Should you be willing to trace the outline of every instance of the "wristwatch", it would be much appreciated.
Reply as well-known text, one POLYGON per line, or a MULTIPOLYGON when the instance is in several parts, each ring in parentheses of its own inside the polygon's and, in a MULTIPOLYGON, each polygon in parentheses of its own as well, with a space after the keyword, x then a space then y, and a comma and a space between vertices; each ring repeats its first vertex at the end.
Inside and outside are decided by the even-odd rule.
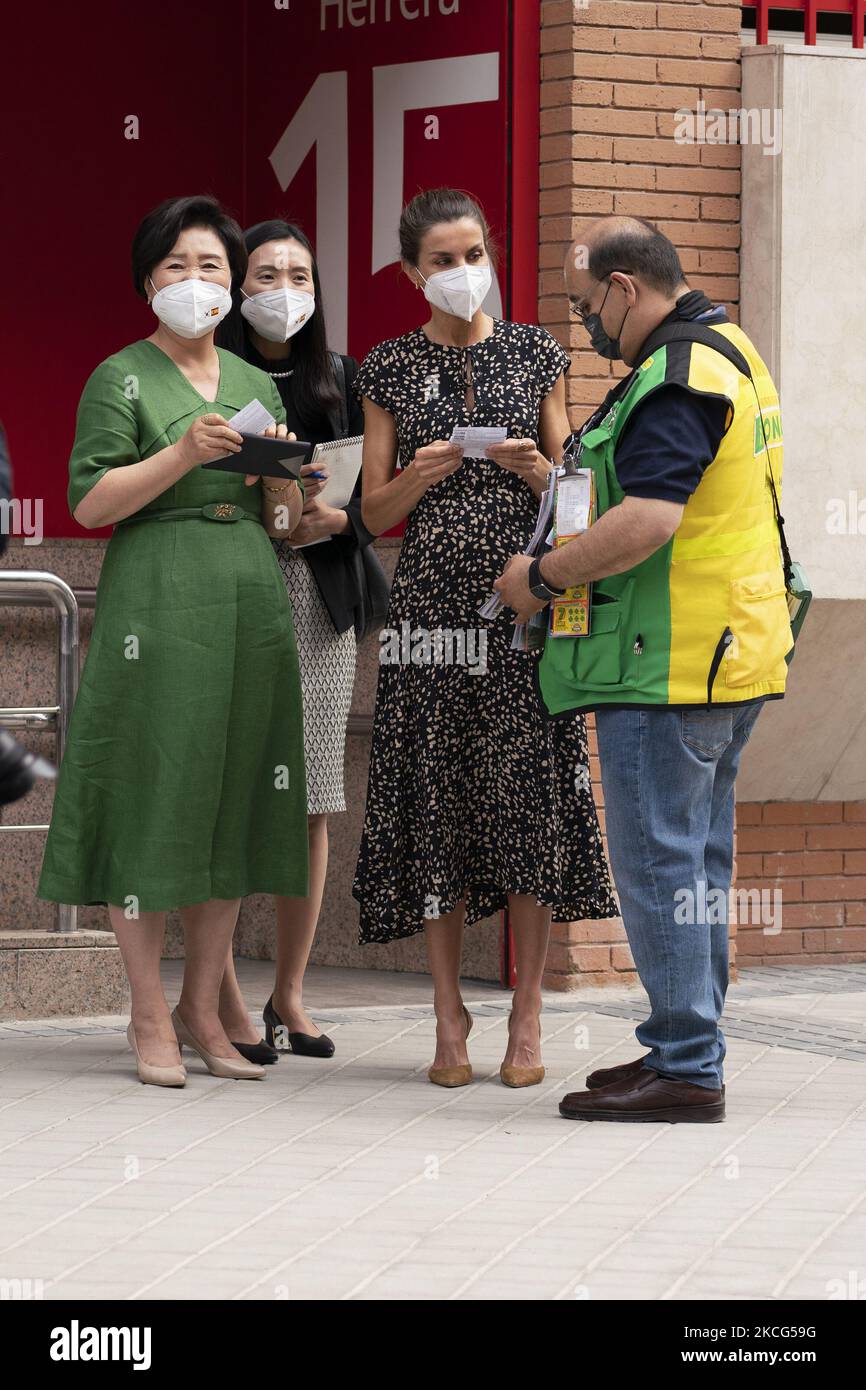
POLYGON ((555 597, 559 597, 565 593, 565 589, 555 589, 546 582, 541 575, 540 568, 540 557, 534 557, 528 572, 528 583, 531 593, 539 600, 547 601, 555 597))

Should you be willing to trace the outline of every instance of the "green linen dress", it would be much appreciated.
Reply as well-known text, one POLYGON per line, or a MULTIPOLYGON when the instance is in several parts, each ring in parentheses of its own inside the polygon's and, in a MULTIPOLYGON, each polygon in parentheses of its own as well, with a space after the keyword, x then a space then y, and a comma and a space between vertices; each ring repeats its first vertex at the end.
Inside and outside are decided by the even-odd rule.
MULTIPOLYGON (((92 636, 71 720, 37 892, 40 898, 71 904, 115 904, 131 909, 130 915, 261 892, 304 897, 308 890, 306 796, 301 694, 291 606, 269 537, 258 520, 221 521, 203 516, 191 519, 138 521, 116 527, 106 549, 98 588, 92 636)), ((213 411, 229 417, 256 397, 282 423, 285 412, 271 378, 230 352, 218 349, 221 373, 216 401, 205 401, 166 354, 150 341, 139 341, 104 361, 89 378, 80 403, 67 493, 71 511, 110 468, 137 462, 178 441, 196 417, 213 411)), ((246 487, 242 475, 196 467, 136 514, 230 502, 261 517, 261 483, 246 487)))

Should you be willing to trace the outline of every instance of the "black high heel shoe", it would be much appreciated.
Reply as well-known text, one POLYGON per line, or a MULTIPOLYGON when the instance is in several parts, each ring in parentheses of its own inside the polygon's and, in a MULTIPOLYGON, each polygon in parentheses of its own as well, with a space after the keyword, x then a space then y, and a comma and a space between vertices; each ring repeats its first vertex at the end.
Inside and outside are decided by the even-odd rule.
POLYGON ((316 1036, 298 1032, 288 1032, 275 1010, 272 995, 264 1006, 263 1015, 267 1044, 275 1048, 276 1029, 280 1029, 280 1045, 277 1050, 288 1051, 300 1055, 324 1058, 331 1058, 335 1052, 335 1044, 326 1034, 316 1036))
POLYGON ((262 1065, 273 1064, 279 1060, 279 1052, 264 1039, 254 1044, 250 1044, 238 1042, 232 1042, 232 1046, 248 1061, 262 1065))

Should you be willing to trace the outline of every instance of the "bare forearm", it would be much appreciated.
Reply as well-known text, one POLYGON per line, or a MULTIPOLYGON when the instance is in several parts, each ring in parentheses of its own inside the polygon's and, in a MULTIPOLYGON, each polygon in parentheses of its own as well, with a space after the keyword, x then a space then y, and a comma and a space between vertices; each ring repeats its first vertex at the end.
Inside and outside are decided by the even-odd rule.
POLYGON ((400 471, 388 482, 364 495, 362 503, 362 520, 367 529, 378 536, 402 522, 414 508, 427 489, 416 473, 413 463, 400 471))
POLYGON ((649 557, 669 539, 675 528, 659 520, 633 514, 621 503, 604 514, 587 532, 562 546, 543 559, 543 576, 554 588, 565 588, 581 582, 600 579, 625 572, 649 557))
POLYGON ((175 445, 170 445, 144 460, 109 469, 80 502, 74 513, 75 521, 89 529, 113 524, 135 513, 180 480, 188 470, 175 445))
POLYGON ((539 460, 532 475, 527 480, 535 495, 540 498, 542 494, 547 488, 549 484, 551 469, 549 462, 540 454, 539 460))
POLYGON ((283 540, 288 539, 299 523, 304 504, 302 491, 294 480, 288 487, 277 492, 270 493, 266 487, 262 486, 262 521, 268 535, 275 539, 283 540))

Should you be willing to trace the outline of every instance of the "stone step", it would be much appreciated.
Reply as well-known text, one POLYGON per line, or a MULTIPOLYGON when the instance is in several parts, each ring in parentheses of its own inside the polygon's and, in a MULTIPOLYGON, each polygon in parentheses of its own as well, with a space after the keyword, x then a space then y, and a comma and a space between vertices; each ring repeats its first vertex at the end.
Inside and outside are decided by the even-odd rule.
POLYGON ((84 930, 67 933, 31 930, 1 930, 0 935, 0 1020, 29 1019, 75 1015, 99 1015, 120 1013, 126 1009, 127 987, 120 954, 113 932, 84 930))

